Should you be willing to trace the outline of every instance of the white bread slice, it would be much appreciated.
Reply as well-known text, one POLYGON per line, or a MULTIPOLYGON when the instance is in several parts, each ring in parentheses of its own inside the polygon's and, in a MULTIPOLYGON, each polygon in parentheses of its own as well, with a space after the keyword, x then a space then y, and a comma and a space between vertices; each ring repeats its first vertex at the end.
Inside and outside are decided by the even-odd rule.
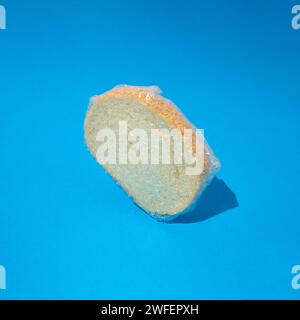
MULTIPOLYGON (((200 175, 186 175, 186 164, 130 164, 104 164, 103 167, 128 194, 136 204, 158 220, 170 220, 181 214, 189 211, 196 200, 219 168, 220 164, 205 141, 204 150, 204 169, 200 175)), ((154 86, 148 87, 140 87, 123 85, 118 86, 103 94, 92 98, 85 120, 84 127, 85 141, 92 155, 96 158, 97 149, 101 143, 95 138, 100 129, 111 128, 118 137, 118 127, 119 121, 127 121, 129 131, 136 128, 143 128, 147 133, 154 128, 159 129, 166 128, 170 130, 175 128, 181 132, 185 129, 196 129, 193 125, 189 123, 174 104, 160 95, 160 89, 154 86)), ((195 150, 194 139, 192 149, 195 150)))

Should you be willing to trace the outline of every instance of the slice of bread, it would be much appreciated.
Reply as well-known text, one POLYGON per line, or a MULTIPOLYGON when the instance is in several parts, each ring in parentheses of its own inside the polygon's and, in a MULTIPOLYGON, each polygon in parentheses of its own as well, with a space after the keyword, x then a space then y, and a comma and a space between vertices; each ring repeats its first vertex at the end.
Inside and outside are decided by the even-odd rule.
MULTIPOLYGON (((130 163, 124 164, 119 162, 113 163, 101 163, 105 169, 128 194, 134 200, 136 204, 154 217, 160 220, 170 220, 181 214, 189 211, 200 194, 219 168, 220 164, 204 139, 203 171, 197 175, 188 175, 186 169, 190 166, 185 163, 178 164, 171 160, 170 164, 149 162, 145 163, 130 163)), ((194 155, 196 150, 197 137, 195 133, 195 128, 181 113, 173 103, 160 95, 160 89, 154 86, 148 87, 140 87, 123 85, 118 86, 103 94, 92 98, 85 120, 84 127, 85 141, 92 155, 98 160, 97 151, 101 144, 97 136, 100 130, 108 128, 114 132, 119 142, 119 125, 120 121, 126 122, 128 132, 137 128, 143 129, 151 137, 151 129, 177 129, 183 137, 185 129, 193 130, 193 138, 191 148, 194 155)), ((132 140, 126 142, 128 150, 135 150, 132 140)), ((174 151, 174 145, 172 145, 170 158, 173 159, 174 151)), ((116 160, 120 152, 117 145, 116 160)), ((160 140, 160 149, 164 146, 160 140)))

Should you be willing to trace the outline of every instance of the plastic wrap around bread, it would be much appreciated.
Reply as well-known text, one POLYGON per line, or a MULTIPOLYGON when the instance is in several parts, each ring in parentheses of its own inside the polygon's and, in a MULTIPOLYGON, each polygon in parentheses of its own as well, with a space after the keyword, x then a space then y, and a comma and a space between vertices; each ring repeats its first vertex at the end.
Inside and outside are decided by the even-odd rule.
POLYGON ((95 158, 121 187, 125 190, 138 206, 155 218, 164 221, 171 220, 178 216, 191 210, 204 189, 220 167, 220 163, 205 140, 203 130, 196 129, 183 115, 173 103, 162 96, 159 88, 155 86, 143 87, 120 85, 103 94, 93 97, 86 115, 84 126, 85 141, 91 153, 95 158))

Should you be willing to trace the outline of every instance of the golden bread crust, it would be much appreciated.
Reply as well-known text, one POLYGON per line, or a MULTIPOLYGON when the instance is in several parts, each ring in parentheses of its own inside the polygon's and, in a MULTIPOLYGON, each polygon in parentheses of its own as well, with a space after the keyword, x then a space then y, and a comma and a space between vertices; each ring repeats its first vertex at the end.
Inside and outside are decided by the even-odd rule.
POLYGON ((149 107, 156 112, 173 128, 177 128, 183 133, 183 129, 193 129, 194 127, 186 120, 182 114, 172 102, 166 99, 158 94, 153 94, 147 90, 147 87, 123 86, 118 87, 114 88, 99 96, 95 97, 93 104, 97 104, 103 101, 112 97, 119 97, 131 99, 136 101, 142 104, 147 107, 149 107))

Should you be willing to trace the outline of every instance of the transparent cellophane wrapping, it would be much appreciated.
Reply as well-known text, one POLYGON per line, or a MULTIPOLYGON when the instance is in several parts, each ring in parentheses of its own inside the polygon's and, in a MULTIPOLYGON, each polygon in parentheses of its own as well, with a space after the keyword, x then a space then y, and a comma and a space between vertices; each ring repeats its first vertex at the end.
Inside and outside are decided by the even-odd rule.
MULTIPOLYGON (((186 214, 194 210, 199 201, 201 201, 201 196, 203 192, 212 180, 220 168, 221 166, 220 162, 214 154, 212 150, 207 142, 203 136, 204 146, 204 151, 207 157, 209 164, 208 168, 206 171, 201 184, 195 197, 191 203, 187 208, 182 211, 175 214, 157 214, 148 211, 141 207, 135 202, 137 206, 157 220, 165 222, 171 221, 184 214, 186 214)), ((123 88, 128 89, 132 88, 136 89, 140 91, 139 98, 143 100, 146 105, 151 98, 158 99, 163 99, 169 103, 173 108, 177 110, 181 117, 195 128, 186 118, 181 111, 173 102, 166 98, 161 95, 162 91, 159 87, 154 85, 150 86, 132 86, 124 84, 115 86, 112 90, 123 88)), ((90 105, 93 104, 94 99, 99 96, 91 97, 90 105)))

